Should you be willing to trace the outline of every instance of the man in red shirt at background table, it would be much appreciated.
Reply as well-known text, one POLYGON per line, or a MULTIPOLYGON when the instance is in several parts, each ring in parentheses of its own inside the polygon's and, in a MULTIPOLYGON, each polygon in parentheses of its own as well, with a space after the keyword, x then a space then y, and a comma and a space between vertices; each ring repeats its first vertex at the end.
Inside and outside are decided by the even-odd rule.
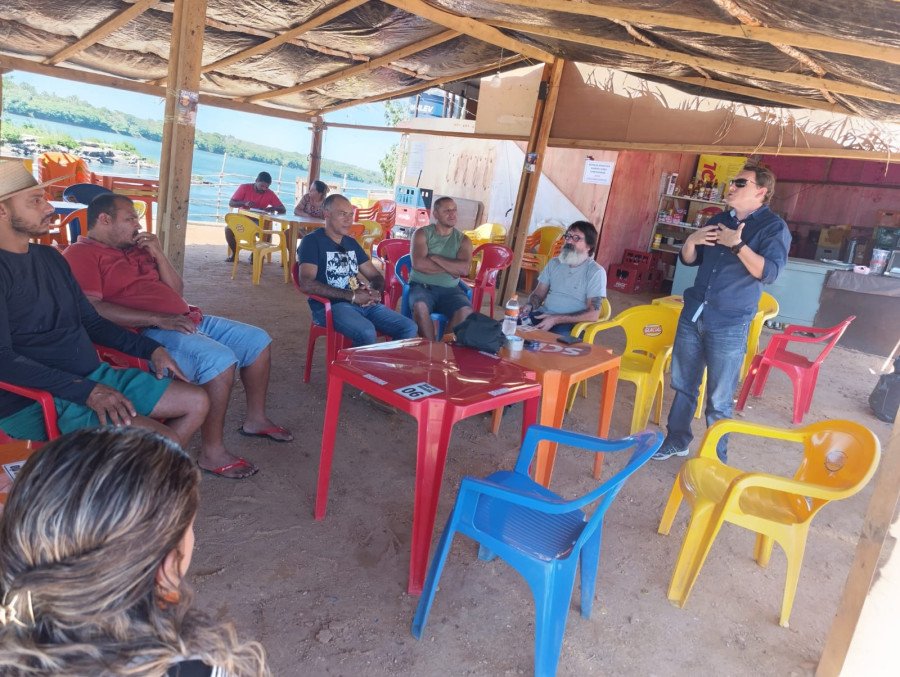
MULTIPOLYGON (((229 202, 229 207, 236 208, 256 209, 281 214, 286 213, 286 208, 275 193, 269 188, 272 182, 271 175, 267 172, 260 172, 253 183, 241 184, 234 193, 229 202)), ((230 249, 231 255, 225 260, 232 263, 236 247, 234 235, 227 225, 225 231, 226 240, 230 249)))

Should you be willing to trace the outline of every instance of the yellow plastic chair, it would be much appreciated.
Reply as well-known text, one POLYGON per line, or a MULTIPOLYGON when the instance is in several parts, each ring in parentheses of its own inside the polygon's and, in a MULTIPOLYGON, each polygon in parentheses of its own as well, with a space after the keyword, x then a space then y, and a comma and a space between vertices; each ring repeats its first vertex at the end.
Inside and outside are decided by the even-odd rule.
MULTIPOLYGON (((507 230, 502 224, 485 223, 472 230, 463 231, 464 233, 471 241, 473 246, 473 250, 484 244, 501 244, 505 245, 507 230)), ((478 261, 473 258, 470 269, 469 278, 475 278, 477 271, 478 261)))
MULTIPOLYGON (((587 378, 575 386, 570 390, 566 406, 566 413, 569 413, 574 405, 575 397, 580 388, 582 397, 587 398, 587 378)), ((612 312, 611 305, 607 297, 603 297, 601 303, 601 307, 597 322, 604 322, 610 319, 612 312)), ((570 333, 573 336, 581 336, 586 327, 594 323, 588 322, 582 322, 575 325, 570 333)))
POLYGON ((741 371, 740 377, 743 381, 749 372, 752 360, 759 351, 759 340, 765 321, 772 319, 778 315, 780 308, 776 299, 770 294, 766 292, 762 292, 758 306, 758 311, 751 322, 748 329, 747 345, 747 349, 741 371))
POLYGON ((472 230, 463 231, 464 233, 472 242, 474 249, 483 244, 495 243, 493 244, 505 244, 506 239, 507 229, 500 224, 490 223, 485 223, 472 230))
POLYGON ((254 285, 258 285, 260 281, 264 256, 280 251, 285 283, 290 281, 289 259, 285 235, 284 231, 268 230, 263 230, 256 221, 244 215, 233 213, 225 214, 226 223, 234 235, 236 244, 232 274, 232 280, 236 277, 240 251, 250 251, 252 255, 252 281, 254 285), (263 239, 263 235, 278 236, 274 242, 268 242, 263 239))
POLYGON ((754 557, 760 566, 767 567, 775 541, 784 549, 787 560, 787 571, 779 625, 787 627, 797 585, 811 520, 823 506, 832 501, 850 497, 862 489, 874 474, 880 457, 880 445, 876 436, 861 424, 845 420, 829 420, 790 430, 733 420, 721 420, 709 428, 697 456, 686 461, 676 478, 658 530, 660 534, 667 535, 682 501, 685 497, 691 505, 691 516, 668 590, 668 599, 680 607, 684 606, 712 544, 723 522, 729 522, 757 533, 754 557), (803 444, 803 459, 793 479, 764 473, 751 473, 721 463, 716 456, 716 444, 727 433, 741 433, 760 437, 803 444))
POLYGON ((626 346, 622 356, 619 379, 634 382, 636 389, 631 427, 631 434, 644 429, 647 424, 655 401, 654 422, 660 424, 664 386, 664 367, 671 354, 679 315, 678 311, 662 305, 640 305, 624 310, 612 320, 592 323, 579 323, 572 329, 572 334, 581 336, 586 343, 593 343, 595 338, 600 332, 616 327, 623 329, 626 336, 626 346))
POLYGON ((542 226, 527 237, 525 245, 525 250, 521 260, 521 269, 523 273, 526 292, 530 293, 534 288, 534 275, 541 272, 553 254, 554 246, 563 236, 565 229, 558 226, 542 226))

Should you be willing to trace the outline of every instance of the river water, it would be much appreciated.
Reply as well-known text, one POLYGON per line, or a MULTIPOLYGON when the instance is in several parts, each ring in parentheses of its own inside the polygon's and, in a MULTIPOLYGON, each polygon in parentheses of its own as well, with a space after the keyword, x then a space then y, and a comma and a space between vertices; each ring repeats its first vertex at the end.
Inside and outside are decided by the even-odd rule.
MULTIPOLYGON (((195 150, 191 170, 193 177, 188 218, 193 221, 223 222, 223 214, 228 211, 228 201, 237 186, 242 183, 252 182, 260 171, 268 171, 273 177, 272 189, 279 195, 289 212, 300 196, 295 195, 295 182, 298 177, 306 179, 307 171, 286 167, 277 167, 254 161, 195 150)), ((138 154, 154 161, 153 165, 136 165, 124 164, 106 165, 98 163, 90 163, 90 169, 98 173, 158 178, 161 143, 155 141, 61 123, 5 113, 2 118, 19 125, 27 123, 52 132, 64 133, 78 140, 93 139, 109 143, 127 142, 137 148, 138 154)), ((323 174, 320 178, 328 183, 346 186, 340 191, 349 197, 365 196, 369 189, 385 189, 381 186, 372 185, 350 180, 344 181, 343 177, 323 174)))

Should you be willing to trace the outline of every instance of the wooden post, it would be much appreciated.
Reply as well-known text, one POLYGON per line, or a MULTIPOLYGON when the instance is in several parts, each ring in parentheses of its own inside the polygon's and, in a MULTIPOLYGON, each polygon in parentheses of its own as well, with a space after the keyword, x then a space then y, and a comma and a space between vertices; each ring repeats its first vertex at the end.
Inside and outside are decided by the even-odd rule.
POLYGON ((166 91, 166 100, 160 168, 160 184, 157 209, 159 235, 166 255, 178 271, 183 269, 192 162, 195 136, 195 122, 179 104, 183 92, 194 97, 194 107, 198 93, 207 5, 207 0, 175 0, 166 91))
POLYGON ((320 176, 322 152, 322 140, 324 128, 324 122, 322 118, 317 116, 313 121, 308 179, 307 184, 308 188, 311 188, 313 181, 318 180, 320 176))
POLYGON ((545 64, 537 100, 522 173, 508 241, 514 252, 513 260, 505 279, 502 294, 497 296, 498 305, 504 305, 507 299, 517 293, 517 284, 529 226, 533 212, 534 204, 555 110, 561 78, 565 60, 557 59, 551 63, 545 64), (528 161, 533 153, 533 164, 528 161))
MULTIPOLYGON (((874 577, 886 537, 895 513, 900 495, 900 415, 898 415, 886 450, 882 455, 873 493, 870 499, 854 559, 844 587, 840 604, 829 631, 815 677, 837 677, 841 672, 874 577)), ((900 553, 895 546, 892 557, 900 557, 900 553)), ((895 647, 885 647, 886 652, 895 652, 895 647)))

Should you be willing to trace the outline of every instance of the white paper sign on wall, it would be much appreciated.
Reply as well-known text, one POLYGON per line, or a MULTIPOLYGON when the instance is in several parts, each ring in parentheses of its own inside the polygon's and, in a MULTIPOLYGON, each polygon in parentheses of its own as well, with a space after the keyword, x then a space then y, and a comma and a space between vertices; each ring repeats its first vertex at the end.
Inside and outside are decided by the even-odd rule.
POLYGON ((598 161, 587 159, 585 164, 582 182, 587 184, 610 185, 612 178, 615 162, 598 161))

